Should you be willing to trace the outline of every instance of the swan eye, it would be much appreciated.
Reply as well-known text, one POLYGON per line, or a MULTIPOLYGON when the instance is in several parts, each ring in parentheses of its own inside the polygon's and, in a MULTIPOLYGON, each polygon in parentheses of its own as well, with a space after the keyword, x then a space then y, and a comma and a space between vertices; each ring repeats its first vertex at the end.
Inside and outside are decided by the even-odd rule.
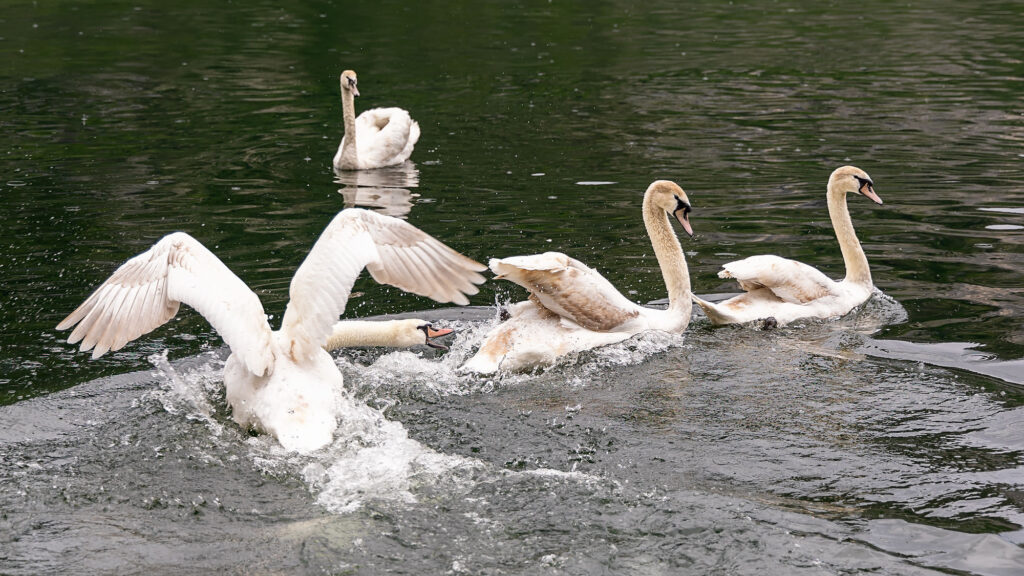
POLYGON ((355 79, 351 77, 347 77, 347 80, 351 88, 356 86, 356 81, 355 79))
POLYGON ((862 178, 856 175, 852 175, 858 182, 858 191, 862 189, 866 186, 869 191, 873 191, 873 183, 870 179, 862 178))
POLYGON ((682 210, 684 217, 688 215, 692 210, 691 206, 677 196, 675 196, 677 203, 676 207, 673 213, 682 210))

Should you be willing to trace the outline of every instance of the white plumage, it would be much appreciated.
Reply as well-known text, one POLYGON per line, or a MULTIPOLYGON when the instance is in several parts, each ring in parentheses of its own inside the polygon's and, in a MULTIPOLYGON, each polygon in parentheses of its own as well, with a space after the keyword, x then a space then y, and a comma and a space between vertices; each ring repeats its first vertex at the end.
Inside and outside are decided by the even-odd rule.
POLYGON ((354 97, 359 95, 356 76, 352 70, 345 70, 340 77, 342 96, 345 132, 333 161, 334 167, 340 170, 362 170, 378 168, 400 164, 410 157, 414 147, 420 136, 420 128, 407 111, 396 107, 369 109, 356 117, 354 110, 354 97))
MULTIPOLYGON (((483 267, 404 221, 363 210, 343 210, 332 220, 295 274, 281 330, 272 332, 258 297, 214 255, 190 235, 178 231, 163 238, 149 250, 127 261, 56 328, 67 329, 78 324, 68 339, 70 343, 82 342, 82 351, 93 350, 93 358, 120 347, 172 319, 182 302, 202 313, 233 351, 225 366, 226 396, 237 424, 275 435, 286 449, 308 452, 330 443, 336 425, 335 398, 341 390, 342 376, 325 348, 339 314, 343 314, 352 286, 364 266, 376 280, 442 302, 469 303, 465 295, 477 293, 483 267)), ((424 328, 422 344, 429 336, 424 328)))
POLYGON ((834 171, 830 177, 827 188, 828 210, 839 242, 847 272, 845 279, 837 282, 807 264, 773 255, 759 255, 725 264, 719 274, 720 278, 735 278, 745 293, 717 304, 693 297, 714 324, 742 323, 771 318, 780 326, 802 318, 827 318, 841 316, 867 300, 873 291, 873 284, 866 257, 853 229, 846 200, 847 192, 862 194, 879 204, 883 202, 874 192, 872 179, 863 171, 851 166, 844 166, 834 171))
POLYGON ((491 373, 499 370, 520 370, 553 363, 564 355, 624 340, 645 330, 660 330, 679 334, 686 329, 691 315, 690 282, 685 257, 668 219, 668 214, 673 214, 691 235, 688 215, 690 207, 686 194, 674 182, 656 181, 646 191, 643 202, 643 215, 668 291, 670 304, 667 310, 650 309, 630 301, 599 273, 577 260, 557 252, 490 260, 490 267, 497 277, 515 282, 530 291, 530 299, 509 307, 509 318, 490 331, 476 354, 464 364, 463 369, 480 373, 491 373))

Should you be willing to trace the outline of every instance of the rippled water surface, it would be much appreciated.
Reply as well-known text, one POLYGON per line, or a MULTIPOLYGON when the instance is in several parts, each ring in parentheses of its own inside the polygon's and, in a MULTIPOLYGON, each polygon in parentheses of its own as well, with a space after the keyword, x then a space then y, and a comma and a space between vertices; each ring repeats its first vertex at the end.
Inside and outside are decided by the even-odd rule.
POLYGON ((0 395, 0 573, 227 573, 884 574, 1024 574, 1024 174, 1024 9, 1017 3, 626 2, 423 5, 394 2, 276 4, 257 0, 245 3, 10 3, 0 15, 0 395), (880 292, 861 309, 840 321, 798 324, 774 331, 710 326, 699 314, 684 337, 650 334, 578 357, 550 370, 489 380, 456 371, 495 318, 495 304, 524 296, 515 286, 488 282, 467 309, 435 309, 432 302, 360 279, 348 317, 410 312, 460 329, 450 352, 351 350, 336 356, 351 394, 334 445, 309 457, 284 453, 270 438, 247 435, 231 422, 219 374, 228 350, 202 317, 187 309, 162 329, 94 362, 53 328, 123 261, 175 229, 196 236, 256 291, 277 327, 292 274, 333 213, 355 204, 403 217, 475 259, 562 250, 599 269, 630 298, 650 303, 666 296, 638 210, 644 188, 657 177, 678 181, 692 199, 694 238, 683 238, 695 292, 722 297, 737 287, 715 276, 721 263, 762 252, 797 258, 839 278, 844 271, 823 198, 828 173, 846 163, 869 171, 885 205, 850 197, 851 212, 880 292), (329 166, 342 131, 337 76, 346 67, 360 73, 358 108, 401 105, 421 123, 423 135, 409 164, 385 171, 336 175, 329 166))

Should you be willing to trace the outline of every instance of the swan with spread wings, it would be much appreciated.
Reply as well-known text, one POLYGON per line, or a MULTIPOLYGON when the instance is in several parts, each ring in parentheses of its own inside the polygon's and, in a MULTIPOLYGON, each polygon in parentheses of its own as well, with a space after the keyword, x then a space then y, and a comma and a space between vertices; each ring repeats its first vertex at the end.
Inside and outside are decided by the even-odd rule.
MULTIPOLYGON (((440 301, 464 305, 485 279, 478 273, 486 267, 462 255, 405 221, 359 209, 346 209, 334 217, 295 274, 290 284, 290 297, 280 330, 272 331, 259 298, 211 252, 190 235, 179 231, 164 237, 150 249, 124 263, 88 299, 56 327, 63 330, 75 327, 68 339, 96 357, 119 348, 171 320, 184 302, 204 316, 232 349, 224 369, 225 395, 235 421, 243 427, 274 435, 286 449, 310 453, 330 443, 337 424, 336 394, 341 393, 342 375, 327 350, 338 316, 344 312, 353 285, 364 266, 376 281, 440 301)), ((442 332, 408 323, 425 343, 442 332)))

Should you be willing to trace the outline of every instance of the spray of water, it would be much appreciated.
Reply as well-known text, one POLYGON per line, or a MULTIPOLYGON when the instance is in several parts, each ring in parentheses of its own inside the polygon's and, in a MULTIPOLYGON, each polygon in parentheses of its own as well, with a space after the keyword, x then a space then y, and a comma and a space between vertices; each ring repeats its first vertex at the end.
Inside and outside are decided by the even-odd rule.
MULTIPOLYGON (((265 436, 242 436, 251 463, 264 474, 277 477, 300 477, 321 506, 336 513, 350 512, 375 499, 412 503, 422 488, 443 486, 447 492, 468 490, 478 481, 519 474, 575 482, 597 482, 601 479, 577 472, 542 469, 518 471, 498 469, 475 459, 438 453, 414 440, 402 424, 384 417, 388 408, 407 399, 435 401, 448 396, 490 393, 500 387, 523 385, 535 380, 539 375, 556 376, 570 386, 584 386, 606 367, 631 365, 685 344, 683 336, 656 332, 642 334, 621 343, 565 358, 559 365, 529 373, 486 377, 460 372, 459 367, 476 351, 488 330, 498 321, 497 315, 485 321, 453 320, 447 324, 458 332, 448 352, 437 358, 428 350, 343 350, 335 359, 345 378, 345 391, 335 397, 339 421, 333 444, 315 453, 304 456, 286 451, 272 438, 265 436)), ((224 399, 222 374, 224 355, 223 350, 172 364, 165 352, 150 357, 156 379, 161 383, 150 395, 170 413, 202 421, 215 436, 221 436, 227 426, 233 426, 224 399)), ((228 434, 225 442, 233 442, 236 437, 228 434)))

